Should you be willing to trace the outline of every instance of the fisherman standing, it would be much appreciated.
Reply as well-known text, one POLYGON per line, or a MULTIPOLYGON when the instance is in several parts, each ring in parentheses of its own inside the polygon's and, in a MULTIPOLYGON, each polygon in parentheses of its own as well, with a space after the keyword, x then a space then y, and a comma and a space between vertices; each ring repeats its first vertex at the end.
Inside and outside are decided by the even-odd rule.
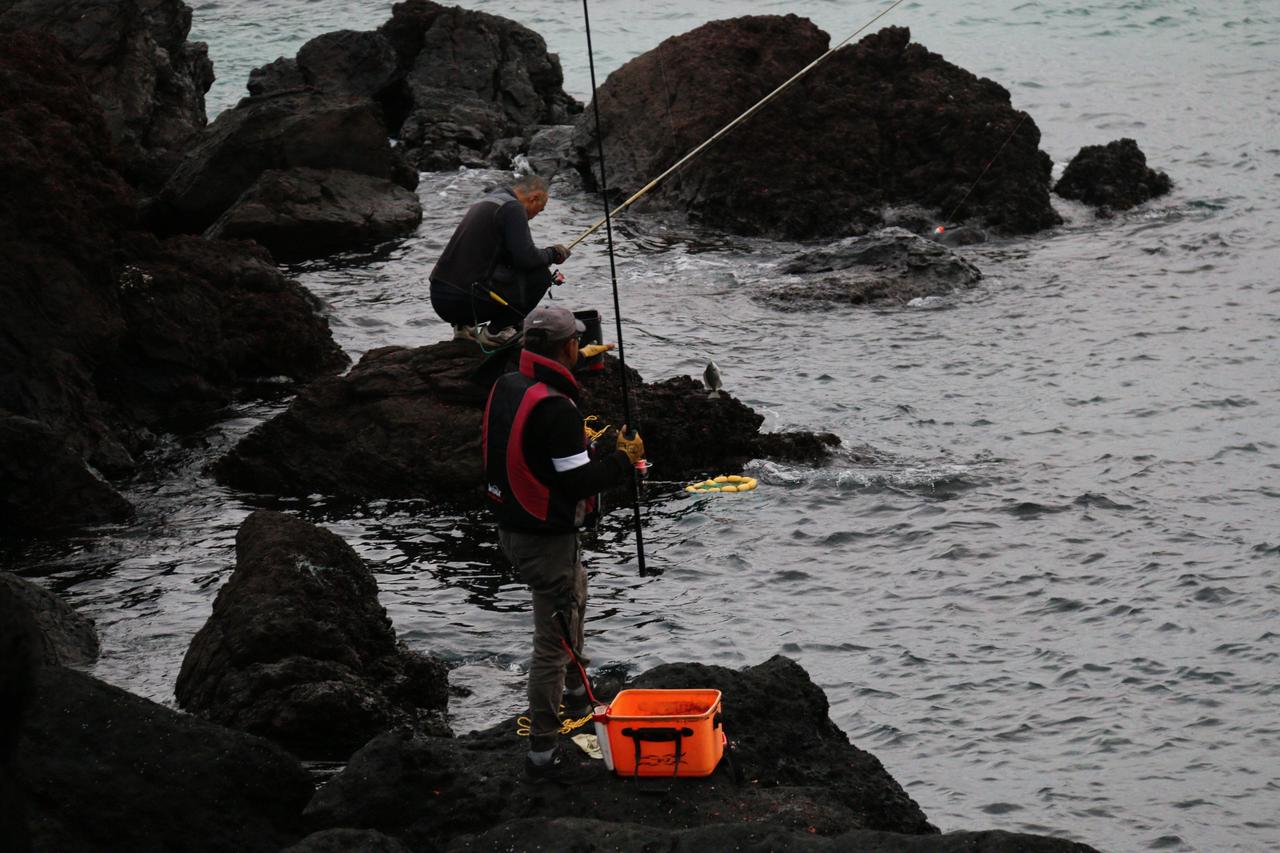
POLYGON ((523 350, 518 371, 506 374, 495 383, 486 408, 482 438, 488 497, 496 516, 501 549, 532 592, 534 627, 533 651, 528 680, 530 748, 525 765, 527 776, 571 783, 574 772, 556 747, 562 722, 558 709, 563 699, 566 719, 578 719, 591 712, 584 683, 561 644, 562 633, 554 614, 562 612, 569 626, 571 644, 581 661, 587 580, 581 560, 580 528, 595 508, 595 494, 625 481, 645 452, 640 435, 619 433, 615 452, 592 460, 578 407, 579 387, 571 371, 579 356, 579 335, 585 328, 568 309, 542 306, 525 317, 523 350))
POLYGON ((430 300, 437 315, 454 326, 454 339, 481 338, 486 345, 505 343, 514 336, 523 316, 535 307, 554 282, 548 266, 566 261, 571 251, 562 244, 539 249, 532 240, 529 223, 546 205, 549 197, 547 180, 534 174, 519 178, 511 187, 495 190, 474 203, 463 217, 430 274, 430 300), (487 322, 486 329, 478 333, 475 327, 487 322), (503 301, 493 299, 491 292, 503 301))

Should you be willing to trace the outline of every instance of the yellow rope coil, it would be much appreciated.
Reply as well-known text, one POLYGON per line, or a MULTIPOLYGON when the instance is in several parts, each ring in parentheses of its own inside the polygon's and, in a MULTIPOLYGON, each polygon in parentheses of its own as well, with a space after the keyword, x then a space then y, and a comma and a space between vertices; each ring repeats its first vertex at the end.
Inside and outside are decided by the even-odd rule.
POLYGON ((757 488, 758 482, 755 478, 735 475, 722 475, 717 477, 689 485, 684 490, 690 493, 731 493, 751 491, 757 488))
MULTIPOLYGON (((577 720, 569 719, 564 720, 557 734, 569 734, 579 728, 592 721, 593 715, 589 714, 577 720)), ((522 715, 516 718, 516 732, 518 736, 527 737, 531 735, 531 720, 528 716, 522 715)))
POLYGON ((584 431, 588 444, 593 443, 607 432, 612 427, 607 424, 602 428, 598 429, 593 428, 592 424, 598 423, 599 419, 597 415, 591 415, 584 419, 584 431))

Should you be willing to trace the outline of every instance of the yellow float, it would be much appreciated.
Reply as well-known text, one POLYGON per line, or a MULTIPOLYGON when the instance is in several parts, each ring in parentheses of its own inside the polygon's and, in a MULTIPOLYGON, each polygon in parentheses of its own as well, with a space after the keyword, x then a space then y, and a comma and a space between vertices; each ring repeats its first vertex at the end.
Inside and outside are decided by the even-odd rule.
POLYGON ((723 475, 686 486, 685 491, 691 493, 735 493, 751 491, 757 488, 758 482, 755 478, 735 475, 723 475))

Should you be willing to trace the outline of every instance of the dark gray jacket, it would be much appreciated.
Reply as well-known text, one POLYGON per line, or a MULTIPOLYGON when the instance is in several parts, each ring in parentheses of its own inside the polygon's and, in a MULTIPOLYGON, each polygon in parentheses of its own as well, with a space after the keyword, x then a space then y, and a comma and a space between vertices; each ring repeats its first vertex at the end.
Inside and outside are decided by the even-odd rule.
POLYGON ((554 248, 536 248, 531 236, 526 211, 511 189, 505 188, 490 193, 473 204, 460 222, 432 271, 429 279, 459 288, 467 288, 475 281, 511 281, 517 272, 548 267, 557 260, 554 248))

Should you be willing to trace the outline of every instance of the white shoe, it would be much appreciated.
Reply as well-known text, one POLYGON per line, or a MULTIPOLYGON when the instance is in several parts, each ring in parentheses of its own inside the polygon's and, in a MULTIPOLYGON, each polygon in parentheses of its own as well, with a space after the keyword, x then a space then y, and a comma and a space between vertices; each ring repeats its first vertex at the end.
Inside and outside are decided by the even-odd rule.
POLYGON ((500 347, 511 343, 521 336, 521 332, 513 327, 509 327, 493 333, 486 327, 476 329, 475 339, 482 345, 488 347, 500 347))
POLYGON ((462 340, 473 341, 477 339, 475 327, 464 325, 453 325, 453 340, 462 340))

